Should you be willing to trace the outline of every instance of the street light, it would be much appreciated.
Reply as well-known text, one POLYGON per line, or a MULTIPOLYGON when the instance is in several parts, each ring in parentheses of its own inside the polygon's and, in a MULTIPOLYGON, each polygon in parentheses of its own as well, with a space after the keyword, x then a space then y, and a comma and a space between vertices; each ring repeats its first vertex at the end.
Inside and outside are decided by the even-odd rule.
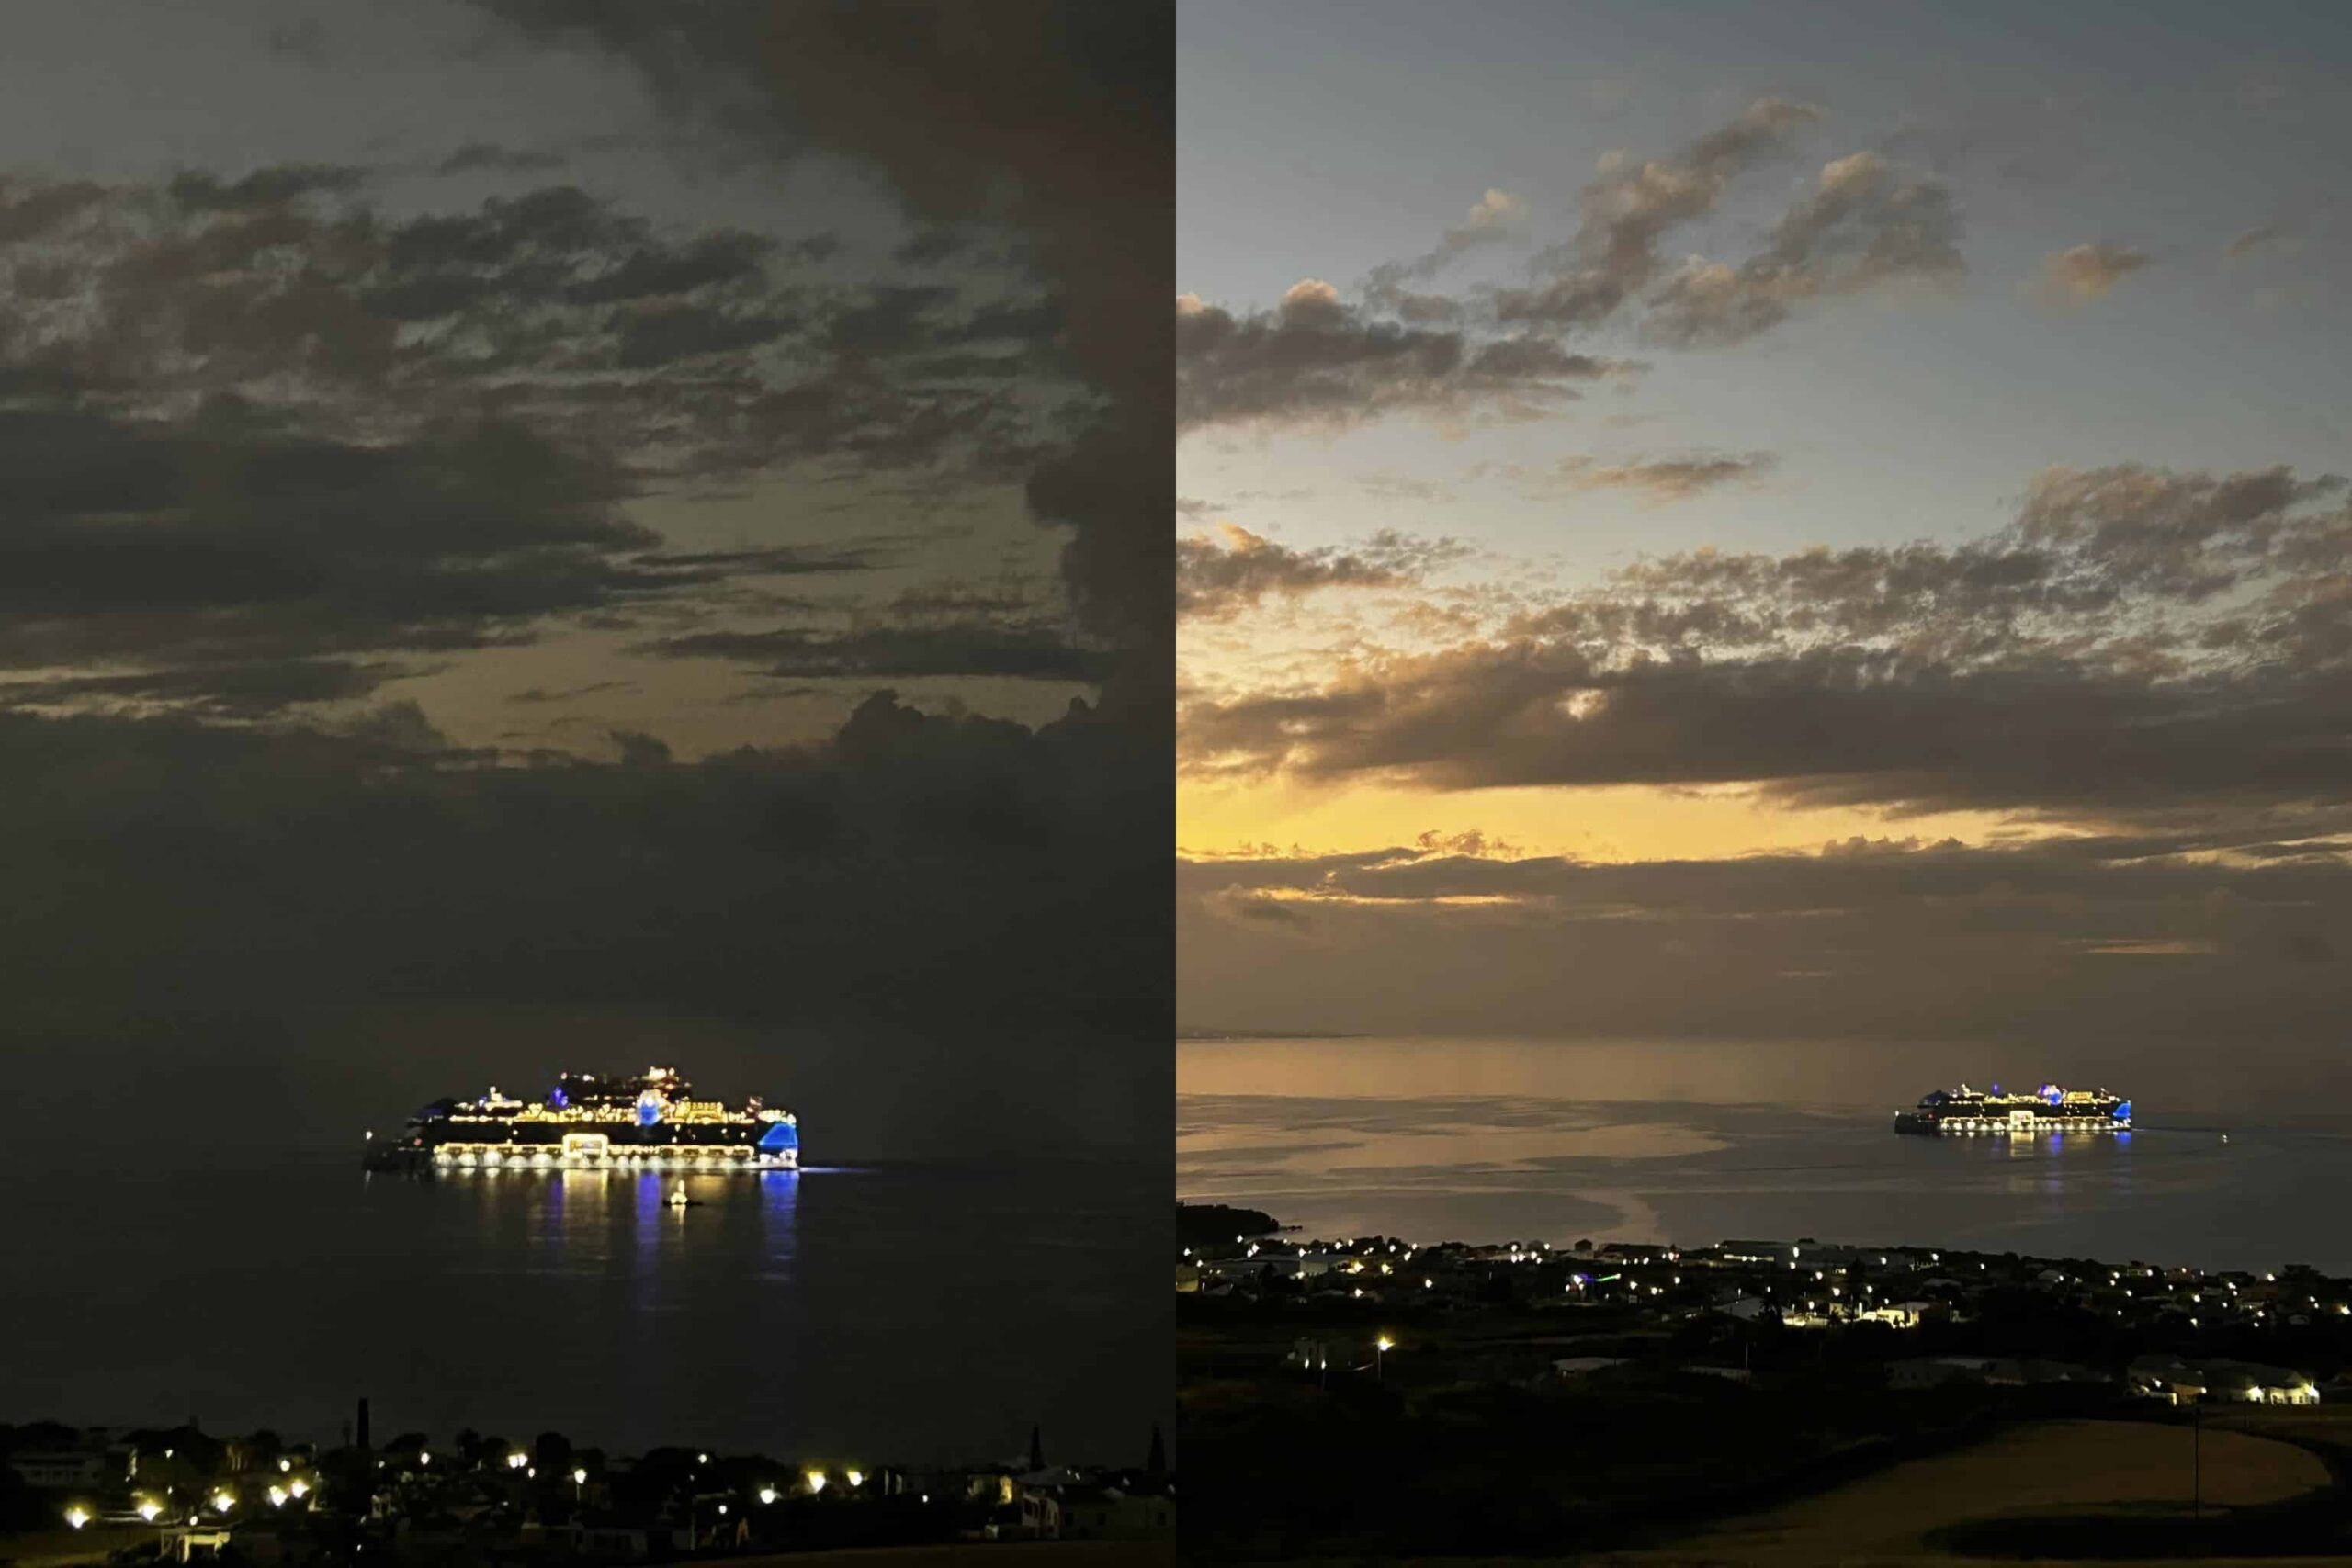
POLYGON ((1375 1382, 1384 1381, 1384 1363, 1385 1354, 1395 1347, 1395 1341, 1384 1336, 1375 1339, 1375 1382))

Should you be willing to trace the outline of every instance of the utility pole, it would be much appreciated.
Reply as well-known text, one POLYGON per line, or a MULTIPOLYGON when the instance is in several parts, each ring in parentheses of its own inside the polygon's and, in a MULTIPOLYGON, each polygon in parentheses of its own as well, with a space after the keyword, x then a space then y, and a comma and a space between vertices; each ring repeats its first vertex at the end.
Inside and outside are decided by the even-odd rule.
POLYGON ((2192 1405, 2192 1521, 2201 1520, 2201 1410, 2203 1402, 2201 1397, 2192 1405))

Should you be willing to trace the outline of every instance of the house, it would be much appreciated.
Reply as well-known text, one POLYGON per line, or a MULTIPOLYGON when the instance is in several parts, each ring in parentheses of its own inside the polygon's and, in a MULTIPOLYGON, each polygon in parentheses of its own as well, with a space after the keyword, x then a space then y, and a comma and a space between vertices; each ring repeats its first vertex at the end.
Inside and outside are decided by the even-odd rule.
POLYGON ((2127 1378, 2135 1393, 2179 1405, 2205 1399, 2236 1403, 2296 1405, 2319 1404, 2320 1389, 2307 1374, 2290 1369, 2222 1359, 2195 1362, 2169 1356, 2147 1356, 2133 1361, 2127 1378))
POLYGON ((1174 1535, 1174 1499, 1162 1493, 1131 1493, 1118 1487, 1071 1487, 1060 1495, 1060 1540, 1164 1540, 1174 1535))
POLYGON ((1889 1363, 1887 1369, 1889 1386, 1897 1389, 1925 1389, 1962 1381, 1985 1381, 1994 1363, 1993 1358, 1951 1356, 1912 1358, 1889 1363))
POLYGON ((232 1544, 233 1533, 228 1527, 178 1527, 163 1534, 161 1561, 181 1563, 220 1558, 232 1544))
POLYGON ((1724 1261, 1747 1263, 1778 1263, 1789 1261, 1796 1255, 1797 1249, 1792 1244, 1772 1241, 1747 1240, 1724 1240, 1715 1250, 1724 1261))
POLYGON ((1918 1327, 1926 1315, 1942 1311, 1940 1303, 1921 1300, 1910 1300, 1885 1303, 1865 1309, 1856 1315, 1861 1321, 1878 1323, 1906 1329, 1918 1327))
POLYGON ((74 1490, 96 1485, 103 1480, 106 1468, 103 1456, 90 1450, 28 1450, 9 1455, 7 1463, 25 1485, 34 1490, 53 1491, 74 1490))
POLYGON ((1563 1380, 1577 1380, 1611 1368, 1630 1364, 1627 1359, 1598 1356, 1586 1356, 1559 1359, 1552 1362, 1553 1375, 1563 1380))

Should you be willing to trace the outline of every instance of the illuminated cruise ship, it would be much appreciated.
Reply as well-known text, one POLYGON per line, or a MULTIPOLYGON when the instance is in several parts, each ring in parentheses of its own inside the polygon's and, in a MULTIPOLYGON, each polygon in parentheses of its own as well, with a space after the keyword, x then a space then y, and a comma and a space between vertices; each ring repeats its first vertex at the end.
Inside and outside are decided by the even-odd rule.
POLYGON ((793 1113, 766 1108, 755 1097, 740 1109, 692 1097, 690 1085, 673 1068, 655 1066, 640 1077, 565 1074, 540 1100, 511 1100, 494 1087, 475 1100, 447 1099, 427 1105, 411 1118, 397 1140, 368 1140, 368 1164, 377 1167, 573 1168, 602 1168, 712 1170, 797 1168, 798 1155, 797 1124, 793 1113))
POLYGON ((1895 1132, 1926 1134, 2036 1135, 2054 1133, 2112 1134, 2131 1131, 2132 1103, 2102 1089, 2093 1091, 2070 1090, 2050 1083, 2030 1093, 2003 1093, 1997 1083, 1987 1092, 1962 1084, 1957 1090, 1936 1090, 1924 1097, 1917 1107, 1895 1113, 1895 1132))

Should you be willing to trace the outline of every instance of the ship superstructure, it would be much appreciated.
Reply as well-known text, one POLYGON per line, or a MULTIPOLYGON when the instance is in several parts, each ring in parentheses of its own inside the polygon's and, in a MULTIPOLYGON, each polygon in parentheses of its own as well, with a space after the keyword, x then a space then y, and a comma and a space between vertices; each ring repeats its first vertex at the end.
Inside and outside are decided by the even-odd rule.
POLYGON ((430 1164, 435 1167, 613 1168, 757 1170, 797 1168, 798 1127, 793 1113, 765 1107, 756 1097, 739 1109, 713 1100, 696 1100, 685 1079, 673 1068, 655 1066, 640 1076, 565 1073, 541 1100, 511 1099, 495 1087, 475 1100, 445 1099, 427 1105, 408 1120, 400 1139, 379 1144, 370 1134, 370 1161, 376 1164, 430 1164))
POLYGON ((2033 1135, 2051 1134, 2116 1134, 2132 1130, 2132 1102, 2103 1089, 2088 1091, 2067 1089, 2052 1083, 2026 1093, 2004 1093, 1997 1083, 1987 1092, 1963 1084, 1954 1090, 1936 1090, 1922 1098, 1917 1107, 1895 1113, 1895 1130, 1899 1133, 1929 1134, 2033 1135))

